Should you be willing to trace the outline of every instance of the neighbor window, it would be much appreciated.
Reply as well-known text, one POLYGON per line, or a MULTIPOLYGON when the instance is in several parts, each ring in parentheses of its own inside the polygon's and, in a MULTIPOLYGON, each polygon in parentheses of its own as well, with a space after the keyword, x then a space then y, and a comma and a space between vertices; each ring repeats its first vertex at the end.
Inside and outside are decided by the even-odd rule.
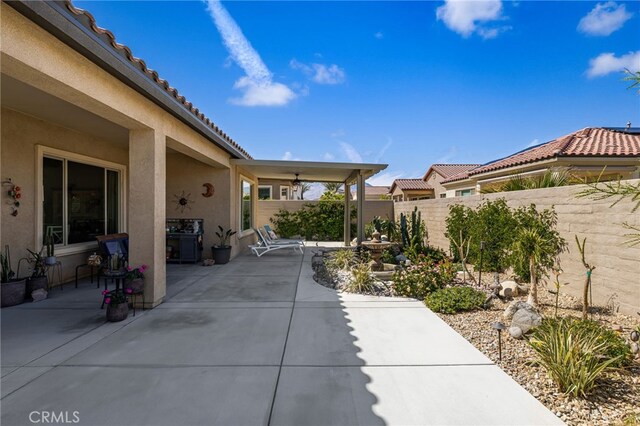
POLYGON ((42 158, 42 229, 43 243, 51 236, 55 244, 65 246, 81 243, 95 242, 96 236, 119 232, 121 223, 121 193, 122 169, 101 166, 97 159, 95 164, 61 156, 49 156, 45 153, 42 158))
POLYGON ((247 180, 241 179, 241 216, 240 220, 241 224, 241 232, 247 231, 251 229, 253 225, 252 208, 252 191, 254 184, 247 180))
POLYGON ((280 189, 280 199, 283 200, 289 200, 289 187, 287 186, 281 186, 280 189))
POLYGON ((272 199, 272 186, 270 185, 260 185, 258 188, 258 199, 261 200, 268 200, 272 199))
POLYGON ((446 193, 442 193, 438 196, 441 198, 446 198, 446 193))
POLYGON ((474 194, 474 190, 472 189, 467 189, 463 190, 457 190, 456 192, 456 196, 469 196, 474 194))

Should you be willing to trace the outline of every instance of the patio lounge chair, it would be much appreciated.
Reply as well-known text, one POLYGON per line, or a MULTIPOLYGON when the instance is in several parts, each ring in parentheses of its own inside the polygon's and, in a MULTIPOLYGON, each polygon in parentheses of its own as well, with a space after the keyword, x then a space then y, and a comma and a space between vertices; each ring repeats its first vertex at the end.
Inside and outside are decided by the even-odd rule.
POLYGON ((271 251, 287 248, 298 249, 302 254, 304 245, 299 242, 295 241, 291 241, 273 242, 267 239, 263 233, 260 229, 254 229, 259 239, 258 244, 250 245, 251 250, 258 258, 271 251))
POLYGON ((278 237, 276 234, 269 225, 264 225, 265 234, 265 238, 271 242, 275 243, 288 242, 297 242, 301 244, 302 245, 304 245, 304 241, 300 239, 287 239, 278 237))

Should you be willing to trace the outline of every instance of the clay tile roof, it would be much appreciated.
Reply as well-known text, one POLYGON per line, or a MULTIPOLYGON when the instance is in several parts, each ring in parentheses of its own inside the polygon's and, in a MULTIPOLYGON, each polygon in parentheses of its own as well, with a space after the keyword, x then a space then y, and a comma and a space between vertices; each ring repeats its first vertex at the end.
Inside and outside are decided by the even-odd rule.
POLYGON ((469 169, 471 170, 464 171, 450 177, 441 181, 441 183, 449 183, 462 180, 468 178, 470 173, 470 172, 475 169, 469 169))
POLYGON ((388 186, 366 186, 365 189, 365 193, 369 195, 385 195, 389 193, 390 187, 388 186))
POLYGON ((640 129, 634 128, 629 129, 619 128, 586 128, 543 144, 532 147, 476 168, 469 172, 469 177, 481 173, 535 162, 558 157, 633 157, 640 156, 640 129))
POLYGON ((434 171, 441 175, 443 178, 447 179, 458 174, 469 170, 479 166, 481 164, 433 164, 427 171, 422 179, 426 180, 431 171, 434 171))
POLYGON ((429 184, 421 179, 395 179, 392 185, 391 190, 392 191, 397 187, 403 190, 429 190, 434 189, 429 184))
POLYGON ((65 0, 65 4, 67 8, 83 26, 92 31, 99 37, 114 49, 115 52, 129 61, 145 75, 148 79, 152 81, 176 99, 188 111, 214 131, 220 137, 227 143, 234 147, 249 159, 253 157, 201 112, 174 88, 169 85, 168 81, 161 78, 157 72, 148 68, 144 60, 135 57, 128 46, 118 43, 115 36, 111 31, 98 27, 95 19, 92 14, 85 10, 77 8, 72 4, 71 0, 65 0))

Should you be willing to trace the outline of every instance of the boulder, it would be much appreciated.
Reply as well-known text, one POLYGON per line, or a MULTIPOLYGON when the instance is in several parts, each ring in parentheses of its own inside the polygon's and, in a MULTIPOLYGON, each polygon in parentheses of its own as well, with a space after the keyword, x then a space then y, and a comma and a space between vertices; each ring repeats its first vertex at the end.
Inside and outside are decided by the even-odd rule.
POLYGON ((542 316, 536 312, 532 310, 526 309, 519 309, 513 316, 511 324, 511 327, 519 327, 524 335, 530 330, 535 327, 539 326, 542 322, 542 316))
POLYGON ((395 256, 395 260, 400 263, 401 262, 405 262, 409 259, 407 257, 402 254, 397 254, 399 255, 395 256))
POLYGON ((506 320, 511 320, 516 312, 520 309, 527 309, 535 312, 534 308, 530 305, 525 302, 521 301, 514 301, 508 305, 503 314, 503 318, 506 320))
POLYGON ((632 354, 637 354, 639 351, 639 345, 635 342, 630 345, 630 349, 632 354))
POLYGON ((502 288, 501 289, 499 294, 503 297, 514 297, 518 295, 519 293, 519 288, 518 284, 514 281, 505 281, 500 284, 502 288), (506 294, 510 292, 510 296, 506 294))
POLYGON ((517 339, 521 339, 524 334, 521 328, 516 326, 510 326, 508 330, 511 337, 517 339))
POLYGON ((46 290, 42 289, 35 289, 31 294, 31 296, 33 300, 33 302, 37 302, 42 300, 47 299, 48 294, 46 290))

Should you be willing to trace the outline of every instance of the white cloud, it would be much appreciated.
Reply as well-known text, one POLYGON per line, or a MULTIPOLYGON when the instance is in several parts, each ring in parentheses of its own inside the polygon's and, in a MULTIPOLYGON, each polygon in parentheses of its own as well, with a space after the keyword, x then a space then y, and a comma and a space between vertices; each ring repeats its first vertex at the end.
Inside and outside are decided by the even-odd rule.
POLYGON ((369 178, 366 182, 374 186, 391 186, 391 185, 395 179, 400 179, 405 177, 406 173, 399 171, 384 171, 386 172, 379 173, 369 178))
POLYGON ((295 70, 300 70, 313 81, 318 84, 334 85, 344 83, 346 76, 345 71, 336 64, 326 65, 325 64, 313 63, 309 65, 299 62, 295 58, 290 61, 290 67, 295 70))
POLYGON ((327 152, 323 155, 323 159, 326 161, 331 161, 335 159, 335 156, 331 153, 327 152))
POLYGON ((386 152, 391 146, 393 142, 391 138, 388 138, 388 141, 383 147, 377 154, 374 159, 375 164, 376 163, 380 162, 383 158, 386 152))
POLYGON ((334 132, 330 133, 330 136, 333 138, 344 137, 346 134, 347 133, 343 130, 345 129, 339 129, 334 132))
POLYGON ((537 145, 541 143, 540 142, 538 138, 534 139, 528 144, 527 144, 525 148, 529 148, 537 145))
POLYGON ((500 33, 511 28, 506 26, 493 27, 487 26, 493 21, 500 21, 505 19, 502 13, 503 8, 501 0, 479 0, 475 1, 461 0, 445 0, 445 4, 437 8, 436 13, 437 19, 443 21, 448 28, 466 38, 475 33, 485 39, 489 39, 497 37, 500 33))
POLYGON ((244 92, 242 97, 230 99, 232 103, 245 106, 282 106, 294 99, 296 95, 289 87, 281 83, 273 82, 273 76, 262 60, 260 56, 243 34, 240 28, 225 8, 221 4, 219 0, 207 0, 207 9, 214 22, 233 61, 247 74, 234 83, 234 88, 244 92))
POLYGON ((379 40, 384 38, 384 34, 381 32, 379 31, 375 33, 374 36, 376 39, 380 39, 379 40))
POLYGON ((598 4, 585 16, 581 19, 578 26, 578 30, 586 34, 594 36, 607 36, 621 28, 628 19, 632 18, 632 13, 627 12, 624 4, 619 5, 612 0, 607 2, 598 4))
POLYGON ((445 154, 438 158, 434 163, 437 164, 446 164, 451 163, 458 153, 458 148, 455 146, 451 146, 445 154))
POLYGON ((626 68, 633 72, 640 71, 640 50, 634 52, 630 52, 617 58, 614 53, 603 53, 596 57, 590 60, 589 67, 587 71, 587 76, 591 78, 607 75, 607 74, 624 70, 626 68))
POLYGON ((362 157, 353 146, 345 142, 340 142, 340 146, 341 150, 346 157, 347 157, 350 162, 355 163, 362 163, 363 161, 362 157))

